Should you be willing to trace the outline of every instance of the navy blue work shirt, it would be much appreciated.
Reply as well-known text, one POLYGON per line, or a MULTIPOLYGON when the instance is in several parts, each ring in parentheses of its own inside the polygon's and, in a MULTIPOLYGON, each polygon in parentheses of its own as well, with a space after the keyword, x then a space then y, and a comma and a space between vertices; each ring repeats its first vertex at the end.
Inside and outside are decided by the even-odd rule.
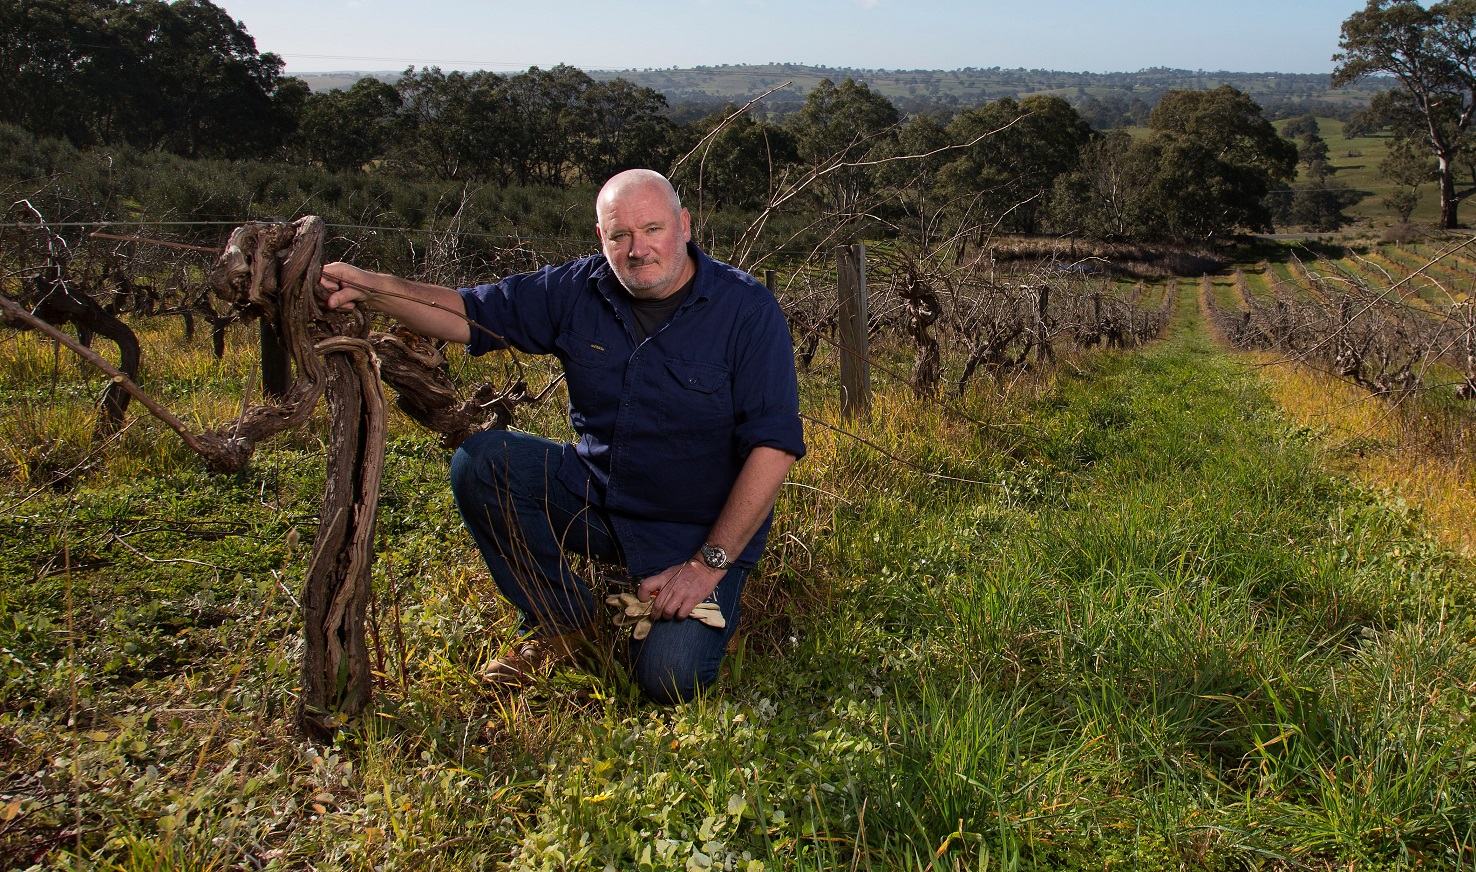
MULTIPOLYGON (((689 242, 687 251, 697 264, 693 289, 668 322, 638 344, 627 296, 603 254, 460 291, 470 318, 501 336, 504 343, 473 329, 468 349, 475 356, 506 345, 528 353, 557 355, 564 367, 570 400, 569 418, 580 440, 566 447, 558 474, 561 482, 603 508, 611 518, 631 576, 646 577, 688 560, 698 551, 726 501, 742 465, 754 447, 769 446, 800 457, 805 451, 798 411, 797 380, 789 331, 780 307, 768 289, 747 273, 712 259, 689 242)), ((762 553, 773 512, 734 563, 751 568, 762 553)))

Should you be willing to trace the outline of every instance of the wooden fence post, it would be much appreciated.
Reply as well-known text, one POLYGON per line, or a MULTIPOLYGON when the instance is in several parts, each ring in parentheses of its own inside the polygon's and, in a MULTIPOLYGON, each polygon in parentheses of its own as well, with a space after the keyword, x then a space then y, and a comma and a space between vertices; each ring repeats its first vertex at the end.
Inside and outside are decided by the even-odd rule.
POLYGON ((847 419, 867 416, 871 402, 868 339, 868 319, 864 244, 837 247, 839 303, 838 337, 841 348, 840 361, 841 407, 842 416, 847 419))
POLYGON ((1037 359, 1043 362, 1054 359, 1054 350, 1050 342, 1048 313, 1049 307, 1050 285, 1041 283, 1037 291, 1036 304, 1036 322, 1035 326, 1037 359))
POLYGON ((777 272, 772 269, 766 269, 764 275, 764 284, 772 294, 777 294, 777 272))

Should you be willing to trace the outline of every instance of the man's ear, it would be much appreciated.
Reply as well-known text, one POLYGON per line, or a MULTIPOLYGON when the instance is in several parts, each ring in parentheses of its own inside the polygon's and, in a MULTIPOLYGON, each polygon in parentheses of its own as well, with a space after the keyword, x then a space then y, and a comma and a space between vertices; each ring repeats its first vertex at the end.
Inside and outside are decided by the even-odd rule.
POLYGON ((687 208, 683 207, 681 210, 681 219, 683 231, 683 242, 691 242, 691 221, 690 214, 687 208))

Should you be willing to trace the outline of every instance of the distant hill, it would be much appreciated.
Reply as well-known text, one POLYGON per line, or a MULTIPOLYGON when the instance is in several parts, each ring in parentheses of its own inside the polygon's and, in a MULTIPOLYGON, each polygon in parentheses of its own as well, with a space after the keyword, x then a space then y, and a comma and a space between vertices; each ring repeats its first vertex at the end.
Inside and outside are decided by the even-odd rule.
POLYGON ((337 71, 333 72, 288 74, 305 81, 312 91, 318 92, 348 88, 355 82, 362 78, 375 78, 392 83, 398 79, 402 71, 337 71))
MULTIPOLYGON (((798 107, 822 78, 838 82, 850 77, 889 97, 903 112, 953 110, 981 105, 1003 97, 1021 98, 1039 94, 1059 96, 1076 105, 1094 100, 1152 105, 1169 89, 1209 90, 1225 83, 1253 96, 1273 118, 1309 113, 1325 117, 1346 117, 1349 112, 1363 107, 1374 94, 1394 86, 1388 79, 1369 78, 1345 88, 1331 89, 1329 74, 1258 73, 1151 68, 1135 72, 1095 73, 973 67, 951 70, 893 70, 776 64, 703 66, 687 69, 587 70, 588 75, 603 80, 620 77, 663 93, 677 114, 689 115, 730 102, 745 103, 776 87, 785 86, 763 102, 767 114, 784 115, 798 107)), ((360 77, 371 76, 393 83, 401 73, 395 72, 343 72, 300 75, 315 90, 347 87, 360 77)))

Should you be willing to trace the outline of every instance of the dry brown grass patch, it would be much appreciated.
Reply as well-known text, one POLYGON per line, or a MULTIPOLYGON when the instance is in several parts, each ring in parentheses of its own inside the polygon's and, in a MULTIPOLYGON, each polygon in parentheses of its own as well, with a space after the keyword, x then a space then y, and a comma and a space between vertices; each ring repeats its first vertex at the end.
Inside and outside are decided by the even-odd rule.
POLYGON ((1425 440, 1403 412, 1350 383, 1290 362, 1268 352, 1252 356, 1263 366, 1261 372, 1279 405, 1297 422, 1316 431, 1325 443, 1325 456, 1331 466, 1368 485, 1388 491, 1419 507, 1443 544, 1464 554, 1476 553, 1476 467, 1469 453, 1442 452, 1441 457, 1418 447, 1425 440))

